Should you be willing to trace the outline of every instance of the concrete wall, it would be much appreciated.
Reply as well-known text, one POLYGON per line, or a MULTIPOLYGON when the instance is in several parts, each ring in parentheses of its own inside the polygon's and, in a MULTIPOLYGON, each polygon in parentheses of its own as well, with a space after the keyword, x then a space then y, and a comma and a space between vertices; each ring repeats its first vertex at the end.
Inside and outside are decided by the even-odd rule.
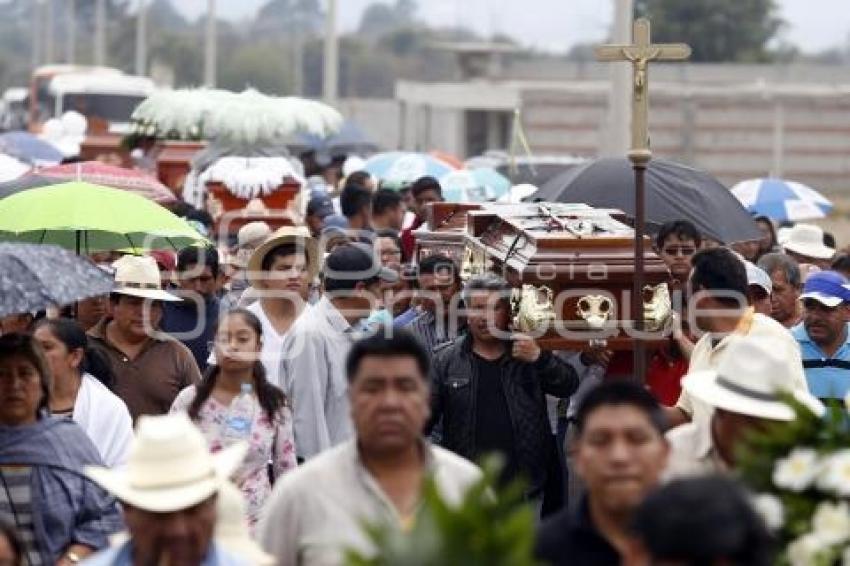
POLYGON ((346 119, 353 120, 381 149, 392 150, 400 146, 401 127, 400 103, 393 99, 341 99, 336 107, 346 119))
MULTIPOLYGON (((827 192, 850 192, 850 89, 813 89, 802 86, 793 86, 768 92, 751 89, 724 89, 656 84, 651 93, 650 131, 653 153, 657 156, 670 158, 706 169, 730 186, 743 179, 773 174, 800 181, 827 192)), ((524 125, 533 150, 538 153, 569 154, 594 157, 601 146, 602 127, 607 111, 607 84, 590 81, 568 87, 524 91, 522 97, 524 125)))

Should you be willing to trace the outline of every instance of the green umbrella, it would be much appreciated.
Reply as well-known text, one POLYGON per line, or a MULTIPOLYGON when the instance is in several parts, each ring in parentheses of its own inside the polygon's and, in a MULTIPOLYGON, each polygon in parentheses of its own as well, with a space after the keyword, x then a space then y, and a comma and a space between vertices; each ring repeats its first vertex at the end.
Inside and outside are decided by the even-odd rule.
POLYGON ((83 182, 69 182, 25 191, 0 200, 0 241, 10 241, 53 244, 81 253, 133 248, 142 250, 159 249, 178 249, 203 241, 203 237, 186 222, 163 207, 143 197, 124 191, 83 182))

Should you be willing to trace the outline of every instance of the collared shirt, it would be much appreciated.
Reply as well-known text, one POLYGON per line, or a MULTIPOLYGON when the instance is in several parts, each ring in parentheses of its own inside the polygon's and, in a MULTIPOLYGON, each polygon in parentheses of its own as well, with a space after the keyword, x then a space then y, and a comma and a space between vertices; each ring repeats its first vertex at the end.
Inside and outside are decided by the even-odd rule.
POLYGON ((353 434, 347 390, 346 357, 358 334, 326 296, 322 297, 306 316, 300 316, 290 330, 283 343, 279 374, 282 387, 292 403, 294 414, 294 430, 297 455, 306 459, 314 456, 320 452, 351 438, 353 434))
MULTIPOLYGON (((794 387, 802 391, 809 391, 803 372, 799 346, 789 330, 771 318, 747 309, 735 330, 716 342, 716 337, 709 333, 702 336, 696 344, 692 353, 688 373, 716 369, 729 342, 736 336, 745 336, 761 339, 774 352, 784 358, 794 373, 794 387)), ((689 415, 694 422, 701 420, 706 426, 712 411, 711 407, 692 398, 688 392, 683 390, 676 406, 689 415)))
POLYGON ((575 510, 565 509, 544 521, 537 534, 535 553, 537 559, 553 566, 614 566, 621 563, 619 554, 606 538, 599 532, 592 519, 586 494, 575 510))
MULTIPOLYGON (((275 556, 277 566, 313 565, 330 566, 345 564, 343 553, 347 548, 363 553, 373 553, 374 549, 363 531, 363 523, 383 523, 401 528, 408 524, 375 479, 362 463, 355 439, 324 453, 280 479, 268 504, 266 514, 260 525, 258 538, 265 550, 275 556)), ((450 505, 459 503, 468 487, 480 479, 482 473, 474 464, 441 448, 423 444, 427 470, 432 476, 441 495, 450 505)))
POLYGON ((850 324, 848 324, 844 342, 832 356, 827 356, 820 347, 809 336, 805 328, 804 324, 800 323, 791 329, 792 334, 797 341, 801 352, 803 366, 810 391, 814 396, 823 399, 843 399, 850 391, 850 324))
MULTIPOLYGON (((88 566, 133 566, 132 547, 132 542, 128 541, 118 546, 112 547, 92 555, 80 563, 88 566)), ((203 561, 199 566, 248 566, 249 563, 232 555, 216 543, 211 543, 209 551, 203 561)))
POLYGON ((693 422, 671 429, 666 435, 670 448, 670 454, 663 478, 666 482, 674 479, 723 473, 727 472, 728 468, 719 455, 715 447, 710 430, 701 430, 704 424, 693 422))
POLYGON ((94 345, 101 348, 107 356, 116 379, 114 393, 125 402, 134 422, 140 415, 158 415, 168 413, 172 403, 181 390, 200 381, 201 376, 193 355, 185 345, 169 337, 149 338, 137 357, 132 360, 107 338, 106 329, 108 320, 104 320, 90 330, 89 335, 94 345))

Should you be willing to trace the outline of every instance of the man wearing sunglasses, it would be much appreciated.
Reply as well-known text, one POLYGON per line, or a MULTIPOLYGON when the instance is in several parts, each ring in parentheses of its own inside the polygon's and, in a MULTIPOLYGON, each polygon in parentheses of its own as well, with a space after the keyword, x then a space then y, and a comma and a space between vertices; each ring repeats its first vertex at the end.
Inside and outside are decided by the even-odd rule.
POLYGON ((806 282, 801 297, 803 305, 803 321, 792 329, 792 333, 799 343, 807 383, 812 394, 821 399, 843 399, 850 390, 850 333, 848 333, 848 321, 850 321, 850 284, 844 276, 834 271, 823 271, 811 275, 806 282))

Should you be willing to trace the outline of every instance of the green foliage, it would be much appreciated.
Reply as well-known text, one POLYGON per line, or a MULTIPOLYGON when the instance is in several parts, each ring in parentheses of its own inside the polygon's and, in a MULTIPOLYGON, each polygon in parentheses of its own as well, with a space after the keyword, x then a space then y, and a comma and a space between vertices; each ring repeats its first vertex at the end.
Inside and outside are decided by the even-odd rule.
POLYGON ((365 556, 352 551, 347 554, 348 566, 438 566, 453 565, 476 566, 533 566, 534 520, 531 509, 522 503, 523 486, 521 482, 515 482, 496 495, 493 487, 501 466, 496 458, 484 461, 484 478, 469 489, 459 506, 450 506, 442 499, 433 481, 426 481, 423 493, 423 506, 412 529, 406 533, 395 526, 379 525, 365 525, 365 531, 377 550, 375 556, 365 556))
POLYGON ((773 54, 770 49, 770 44, 784 24, 779 15, 776 0, 637 0, 635 7, 637 15, 651 19, 653 40, 657 42, 685 42, 692 46, 693 52, 691 60, 697 62, 766 62, 772 60, 773 54))

